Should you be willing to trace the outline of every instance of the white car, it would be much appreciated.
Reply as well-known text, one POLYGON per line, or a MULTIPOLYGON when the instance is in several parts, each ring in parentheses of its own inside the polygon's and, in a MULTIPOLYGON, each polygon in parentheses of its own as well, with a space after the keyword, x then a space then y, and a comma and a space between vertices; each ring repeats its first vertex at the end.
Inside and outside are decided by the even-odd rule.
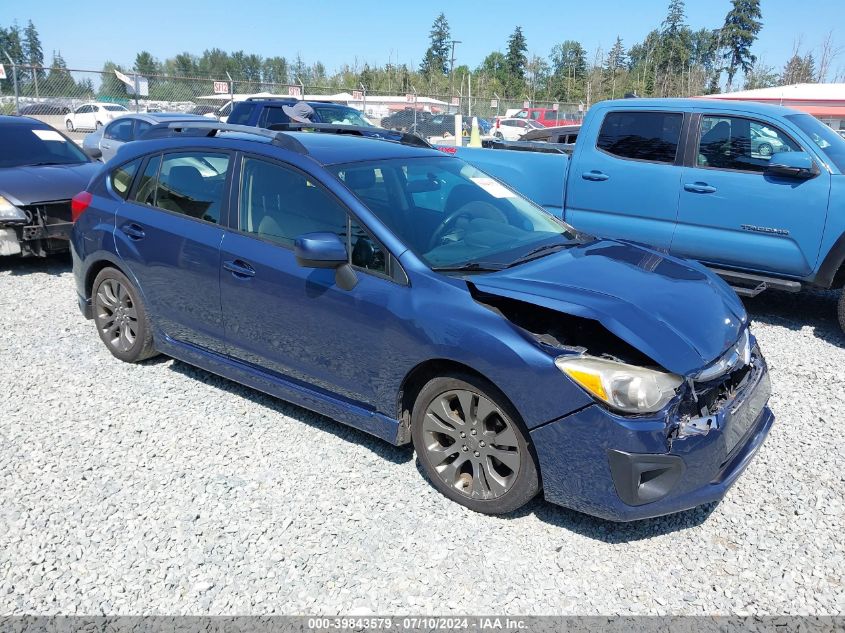
POLYGON ((497 119, 491 134, 495 138, 500 140, 515 141, 520 139, 524 134, 533 129, 542 129, 544 126, 530 119, 512 118, 501 118, 497 119))
POLYGON ((65 116, 65 125, 68 131, 83 130, 95 130, 101 128, 117 117, 130 112, 127 108, 119 104, 94 102, 80 106, 70 113, 65 116))

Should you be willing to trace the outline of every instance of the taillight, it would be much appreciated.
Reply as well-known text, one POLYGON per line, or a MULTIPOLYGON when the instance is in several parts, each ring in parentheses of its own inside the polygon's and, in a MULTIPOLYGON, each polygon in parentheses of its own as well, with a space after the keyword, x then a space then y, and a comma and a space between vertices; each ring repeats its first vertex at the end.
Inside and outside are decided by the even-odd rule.
POLYGON ((71 203, 71 220, 75 223, 82 214, 90 205, 93 198, 92 194, 86 191, 82 191, 72 198, 71 203))

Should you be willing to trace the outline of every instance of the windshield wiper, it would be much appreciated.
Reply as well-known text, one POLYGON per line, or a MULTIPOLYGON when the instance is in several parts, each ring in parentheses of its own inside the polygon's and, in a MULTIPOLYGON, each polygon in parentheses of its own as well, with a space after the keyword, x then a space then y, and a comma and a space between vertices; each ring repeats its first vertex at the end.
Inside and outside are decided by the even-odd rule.
POLYGON ((509 268, 544 256, 572 245, 572 243, 566 243, 564 244, 556 243, 554 244, 548 244, 537 247, 526 253, 517 259, 509 263, 507 267, 509 268))
POLYGON ((492 263, 468 262, 467 263, 454 266, 447 266, 433 267, 432 270, 438 272, 491 272, 501 270, 505 267, 504 265, 492 263))

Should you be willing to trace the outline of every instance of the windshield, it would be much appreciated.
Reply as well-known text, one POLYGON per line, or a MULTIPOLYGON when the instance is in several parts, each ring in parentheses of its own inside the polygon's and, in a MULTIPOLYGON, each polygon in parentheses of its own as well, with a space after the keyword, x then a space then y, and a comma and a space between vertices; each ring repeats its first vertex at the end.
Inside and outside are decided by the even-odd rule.
POLYGON ((468 268, 476 270, 497 270, 519 262, 539 249, 546 253, 569 245, 574 238, 574 230, 539 207, 474 167, 454 157, 419 157, 364 162, 330 167, 337 177, 415 253, 432 269, 468 268))
POLYGON ((342 125, 348 125, 368 127, 373 127, 371 123, 365 119, 361 112, 353 108, 339 108, 335 107, 329 108, 318 106, 314 108, 319 117, 321 122, 342 125))
POLYGON ((845 174, 845 140, 834 131, 814 117, 808 114, 794 114, 786 117, 810 137, 813 142, 827 158, 841 173, 845 174))
POLYGON ((118 105, 106 105, 102 107, 108 111, 129 111, 124 106, 118 105))
POLYGON ((17 167, 31 165, 66 164, 74 164, 90 162, 87 157, 78 146, 70 141, 56 130, 45 126, 32 127, 16 123, 0 127, 0 146, 3 150, 0 154, 0 168, 17 167))

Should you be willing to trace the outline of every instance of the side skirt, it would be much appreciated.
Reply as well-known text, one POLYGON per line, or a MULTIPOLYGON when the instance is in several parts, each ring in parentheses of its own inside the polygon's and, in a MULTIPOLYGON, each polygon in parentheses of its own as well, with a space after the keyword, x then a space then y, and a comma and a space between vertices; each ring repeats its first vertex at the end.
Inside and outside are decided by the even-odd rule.
POLYGON ((277 374, 264 371, 257 367, 171 338, 165 335, 155 336, 156 348, 162 353, 215 374, 326 416, 396 445, 401 443, 399 421, 322 392, 315 390, 277 374))

